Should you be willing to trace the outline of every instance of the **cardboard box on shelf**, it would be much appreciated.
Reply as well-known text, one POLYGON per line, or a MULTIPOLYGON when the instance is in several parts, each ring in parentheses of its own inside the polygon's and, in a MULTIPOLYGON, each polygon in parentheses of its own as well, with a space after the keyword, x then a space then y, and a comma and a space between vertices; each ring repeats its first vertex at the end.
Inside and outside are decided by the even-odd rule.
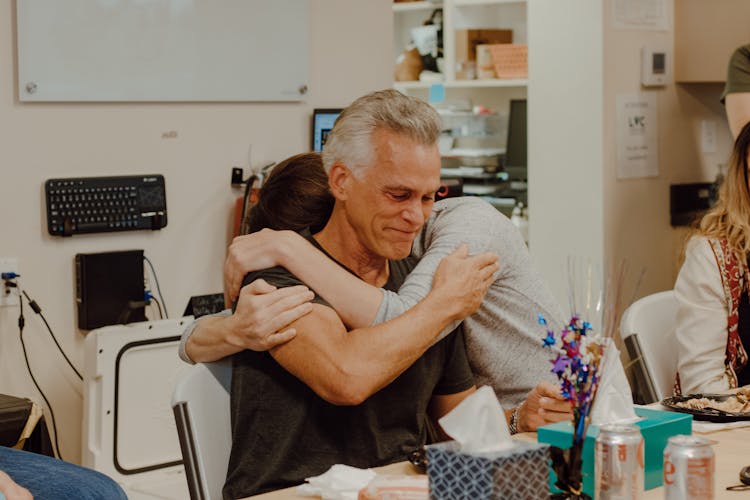
POLYGON ((496 74, 492 54, 490 48, 496 45, 502 46, 502 44, 480 44, 476 46, 476 57, 477 79, 487 79, 496 78, 496 74))
POLYGON ((460 64, 476 60, 476 46, 482 44, 490 44, 513 43, 513 31, 509 29, 461 29, 456 31, 455 42, 455 63, 460 64))
POLYGON ((528 78, 528 48, 526 44, 494 44, 486 46, 490 54, 490 65, 494 67, 494 72, 497 78, 528 78))

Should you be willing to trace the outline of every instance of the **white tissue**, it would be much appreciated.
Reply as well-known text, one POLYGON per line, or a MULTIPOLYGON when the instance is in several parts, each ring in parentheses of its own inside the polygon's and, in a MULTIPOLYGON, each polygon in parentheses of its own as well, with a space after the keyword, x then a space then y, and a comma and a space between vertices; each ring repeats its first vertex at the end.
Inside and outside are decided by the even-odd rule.
POLYGON ((600 365, 601 376, 591 415, 591 424, 599 426, 606 424, 621 424, 632 423, 640 419, 634 412, 632 393, 623 368, 619 351, 611 339, 606 339, 604 353, 600 365))
POLYGON ((307 483, 297 486, 297 494, 304 496, 318 496, 325 500, 356 500, 360 489, 364 488, 377 474, 370 469, 362 469, 340 464, 335 464, 326 472, 318 476, 306 478, 307 483))
POLYGON ((445 432, 460 444, 462 453, 479 453, 500 451, 512 448, 515 444, 511 438, 504 413, 493 390, 488 386, 484 386, 465 399, 450 412, 438 420, 445 432))

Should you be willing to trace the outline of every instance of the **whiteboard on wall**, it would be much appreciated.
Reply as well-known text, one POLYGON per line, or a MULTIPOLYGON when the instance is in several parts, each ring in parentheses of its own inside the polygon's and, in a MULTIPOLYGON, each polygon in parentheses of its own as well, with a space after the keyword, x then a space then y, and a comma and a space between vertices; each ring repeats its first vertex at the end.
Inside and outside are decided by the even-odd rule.
POLYGON ((23 101, 298 101, 304 97, 309 79, 310 17, 309 0, 17 0, 18 71, 19 99, 23 101))

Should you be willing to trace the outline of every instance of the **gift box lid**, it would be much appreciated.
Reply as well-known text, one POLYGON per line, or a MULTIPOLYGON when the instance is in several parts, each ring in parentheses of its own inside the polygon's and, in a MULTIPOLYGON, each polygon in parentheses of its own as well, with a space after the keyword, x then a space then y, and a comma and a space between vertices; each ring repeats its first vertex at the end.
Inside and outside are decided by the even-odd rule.
MULTIPOLYGON (((646 491, 663 485, 663 451, 666 446, 668 438, 674 435, 692 433, 692 415, 652 409, 635 406, 635 413, 643 419, 633 424, 640 428, 644 441, 644 456, 645 462, 644 481, 646 491)), ((594 493, 594 443, 599 430, 597 426, 590 425, 584 442, 583 453, 583 491, 593 497, 594 493)), ((539 428, 537 433, 538 441, 565 449, 571 446, 573 429, 571 422, 560 422, 539 428)), ((550 485, 552 486, 556 480, 555 472, 550 470, 550 485)))

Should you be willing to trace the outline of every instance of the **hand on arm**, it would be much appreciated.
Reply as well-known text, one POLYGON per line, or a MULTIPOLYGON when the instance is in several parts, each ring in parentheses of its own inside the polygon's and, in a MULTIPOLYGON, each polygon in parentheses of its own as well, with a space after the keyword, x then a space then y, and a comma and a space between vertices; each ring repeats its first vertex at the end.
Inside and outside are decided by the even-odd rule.
MULTIPOLYGON (((381 303, 383 291, 362 281, 337 264, 299 235, 291 231, 276 231, 265 229, 259 232, 235 238, 229 249, 224 269, 225 299, 230 300, 236 296, 247 272, 281 265, 308 284, 338 312, 345 325, 349 327, 363 327, 371 324, 381 303)), ((443 301, 459 300, 466 312, 458 314, 460 320, 476 310, 492 282, 491 275, 498 270, 497 255, 487 252, 468 257, 468 248, 463 245, 449 254, 441 251, 431 259, 425 256, 424 263, 420 262, 415 270, 419 274, 429 273, 430 280, 418 292, 414 287, 409 299, 393 309, 390 319, 412 307, 430 292, 429 285, 432 280, 434 291, 441 295, 443 301)), ((458 324, 451 324, 449 331, 455 328, 458 324)), ((411 274, 406 283, 412 279, 411 274)))
MULTIPOLYGON (((436 293, 431 293, 406 313, 386 323, 347 331, 340 317, 329 307, 313 304, 313 312, 290 325, 298 333, 293 340, 271 350, 271 354, 285 369, 299 378, 324 399, 336 404, 357 404, 392 381, 422 355, 434 342, 438 334, 452 322, 461 320, 479 306, 497 268, 496 257, 490 254, 467 257, 467 249, 463 246, 446 263, 445 271, 436 278, 437 288, 436 293)), ((321 283, 331 283, 335 272, 357 284, 381 294, 380 290, 363 283, 318 252, 322 258, 321 265, 307 263, 299 269, 271 256, 264 266, 283 263, 286 268, 304 281, 308 276, 305 270, 313 273, 322 271, 321 283), (333 266, 329 274, 324 264, 333 266)), ((342 296, 355 310, 363 304, 350 287, 337 285, 342 296)), ((234 271, 230 269, 240 261, 239 257, 228 259, 227 283, 232 283, 234 271)), ((233 243, 234 249, 230 254, 241 254, 240 247, 251 240, 246 239, 233 243)), ((250 236, 273 236, 273 231, 261 232, 250 236)), ((287 231, 292 243, 300 236, 287 231)))
POLYGON ((234 238, 227 251, 227 255, 224 266, 224 291, 226 307, 231 307, 234 301, 238 298, 244 277, 250 272, 274 267, 281 264, 279 256, 283 254, 283 246, 288 239, 287 233, 293 233, 289 231, 275 231, 268 229, 264 229, 258 232, 240 236, 234 238))
POLYGON ((473 256, 468 256, 468 248, 467 244, 461 244, 441 261, 433 277, 430 295, 447 303, 456 303, 460 308, 457 318, 462 319, 476 311, 481 304, 489 288, 494 280, 494 274, 498 269, 498 258, 496 254, 488 252, 481 253, 473 256))
POLYGON ((229 248, 224 268, 225 300, 230 304, 239 292, 243 279, 248 272, 265 269, 279 265, 284 267, 307 284, 336 309, 344 323, 350 327, 369 325, 375 316, 383 296, 382 290, 367 284, 340 266, 311 244, 303 237, 292 231, 278 231, 264 229, 258 232, 235 238, 229 248))
MULTIPOLYGON (((425 229, 424 241, 427 246, 419 263, 400 288, 397 295, 392 292, 386 292, 386 296, 376 316, 376 321, 384 321, 404 312, 426 296, 435 285, 432 281, 439 278, 439 266, 443 259, 455 251, 457 245, 462 242, 468 243, 472 252, 489 251, 484 255, 496 257, 512 250, 509 245, 498 243, 498 236, 503 234, 504 228, 501 217, 494 208, 482 201, 466 198, 451 207, 443 207, 436 218, 425 229)), ((453 281, 463 272, 459 270, 445 273, 453 281)), ((439 339, 448 334, 455 325, 451 325, 440 334, 439 339)))
POLYGON ((246 349, 257 351, 264 351, 289 341, 296 335, 295 329, 287 326, 312 310, 310 302, 314 296, 305 286, 297 286, 278 289, 259 278, 241 290, 235 312, 229 317, 208 317, 200 319, 185 345, 186 353, 194 362, 209 362, 217 360, 246 349))
MULTIPOLYGON (((334 310, 326 306, 314 303, 312 313, 301 318, 292 325, 297 332, 296 338, 271 350, 272 356, 288 371, 300 379, 321 397, 334 404, 349 405, 358 404, 390 383, 417 360, 433 343, 435 338, 445 326, 468 312, 467 301, 478 305, 481 299, 474 296, 458 297, 447 294, 430 294, 409 311, 387 322, 367 327, 355 329, 348 332, 334 310)), ((492 278, 487 277, 476 286, 486 288, 486 282, 492 278)))

